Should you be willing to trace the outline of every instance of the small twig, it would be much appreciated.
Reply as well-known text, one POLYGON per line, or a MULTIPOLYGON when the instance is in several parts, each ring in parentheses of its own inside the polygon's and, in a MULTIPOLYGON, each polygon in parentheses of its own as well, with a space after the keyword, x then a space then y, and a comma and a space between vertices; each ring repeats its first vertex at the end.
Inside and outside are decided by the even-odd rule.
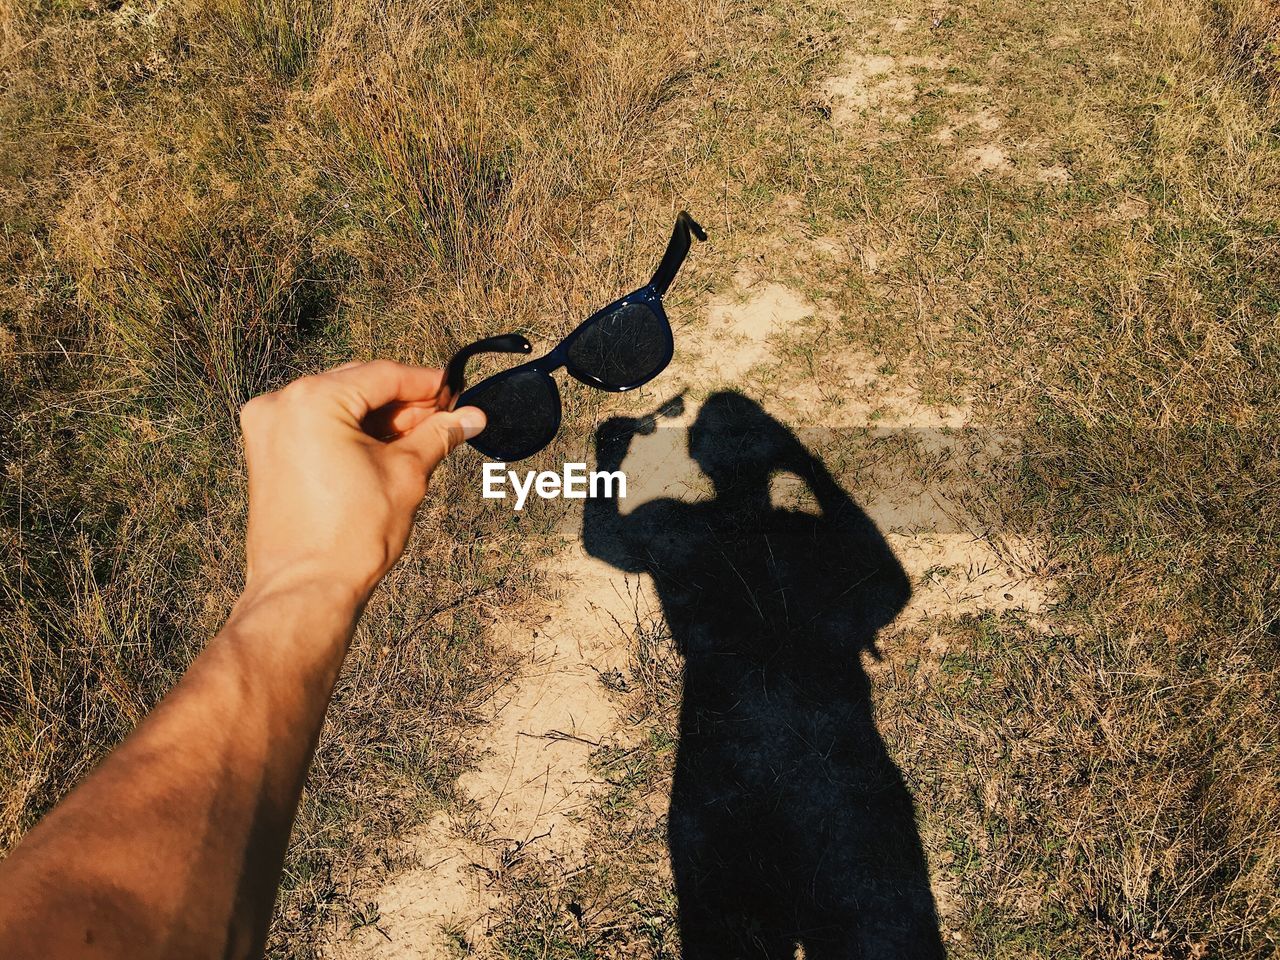
POLYGON ((630 757, 639 751, 639 747, 632 747, 604 761, 602 765, 606 767, 612 766, 630 757))
POLYGON ((602 743, 558 730, 551 730, 543 734, 533 734, 521 731, 518 735, 538 739, 544 739, 554 741, 577 741, 595 748, 599 748, 602 743))
POLYGON ((440 614, 457 608, 468 602, 493 592, 505 586, 509 578, 503 577, 491 585, 468 592, 446 603, 434 608, 418 621, 399 642, 401 646, 408 641, 414 639, 440 614))

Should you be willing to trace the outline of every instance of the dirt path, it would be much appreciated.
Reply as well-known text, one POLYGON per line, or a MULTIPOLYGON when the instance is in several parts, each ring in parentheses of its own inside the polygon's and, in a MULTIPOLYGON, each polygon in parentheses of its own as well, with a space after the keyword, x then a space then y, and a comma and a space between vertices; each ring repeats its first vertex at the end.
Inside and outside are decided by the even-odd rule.
MULTIPOLYGON (((844 317, 822 283, 806 289, 803 276, 850 274, 871 285, 899 253, 890 226, 852 236, 815 236, 794 199, 783 198, 745 217, 741 233, 704 287, 714 291, 685 306, 675 362, 654 387, 628 400, 630 413, 651 412, 671 395, 684 394, 683 410, 634 440, 623 466, 630 483, 625 513, 662 498, 704 504, 714 495, 705 472, 688 454, 688 433, 708 397, 730 389, 748 395, 820 458, 860 463, 853 498, 880 531, 912 584, 911 599, 879 637, 878 654, 862 657, 872 685, 910 656, 926 676, 948 655, 947 631, 932 628, 934 619, 1015 611, 1033 617, 1045 607, 1050 586, 1038 579, 1033 548, 1002 536, 965 478, 1002 451, 989 430, 970 432, 974 404, 966 395, 941 399, 929 389, 929 359, 916 351, 879 355, 872 344, 835 346, 828 334, 844 317)), ((498 637, 520 656, 521 669, 492 700, 492 716, 477 732, 478 767, 460 781, 463 802, 408 837, 417 866, 360 898, 377 904, 369 923, 329 947, 334 957, 434 957, 505 955, 501 943, 530 888, 512 879, 528 875, 564 885, 619 853, 599 839, 621 829, 600 808, 617 790, 601 761, 645 751, 674 720, 636 705, 638 640, 661 620, 662 603, 649 576, 624 572, 584 552, 580 509, 567 517, 563 533, 569 545, 545 570, 552 594, 538 607, 500 626, 498 637)), ((836 73, 816 79, 805 95, 830 115, 829 137, 865 140, 892 137, 912 117, 923 79, 947 68, 942 57, 913 55, 911 32, 928 29, 928 12, 887 19, 843 55, 836 73)), ((1000 142, 998 113, 977 84, 943 86, 953 101, 936 133, 937 143, 954 146, 955 177, 1013 176, 1015 160, 1000 142)), ((662 835, 670 789, 669 763, 629 797, 624 823, 649 832, 644 855, 631 851, 661 890, 671 889, 671 867, 652 839, 662 835)), ((772 503, 801 513, 816 510, 808 485, 782 470, 771 478, 772 503)), ((935 876, 931 887, 944 937, 949 935, 953 898, 947 883, 935 876)), ((768 163, 769 144, 735 163, 768 163)), ((586 922, 570 903, 567 938, 586 922)), ((1051 179, 1065 172, 1050 168, 1034 175, 1051 179)))
POLYGON ((464 801, 452 816, 440 814, 408 840, 419 866, 396 877, 375 895, 380 919, 359 931, 350 944, 334 949, 334 955, 452 957, 462 943, 481 944, 499 902, 503 873, 530 856, 570 871, 579 861, 585 835, 582 820, 597 781, 590 760, 594 749, 623 735, 602 677, 617 669, 623 653, 612 642, 610 613, 625 614, 625 597, 614 593, 618 586, 598 565, 573 557, 570 551, 546 573, 562 599, 545 603, 545 612, 500 626, 497 639, 522 655, 520 671, 491 699, 492 714, 475 744, 481 762, 458 783, 464 801))
MULTIPOLYGON (((625 699, 612 692, 630 666, 634 633, 627 629, 662 608, 647 578, 623 573, 584 552, 580 543, 581 516, 574 514, 563 531, 572 544, 545 570, 555 595, 528 615, 500 626, 501 640, 524 656, 519 672, 492 700, 492 715, 477 736, 480 764, 459 782, 465 802, 454 816, 439 815, 412 838, 418 868, 402 873, 375 894, 379 917, 333 951, 333 956, 448 957, 485 949, 487 939, 507 907, 504 874, 533 859, 541 872, 568 877, 588 863, 595 803, 605 785, 592 758, 602 749, 625 750, 644 739, 646 728, 627 715, 625 699)), ((862 506, 882 531, 916 587, 912 601, 898 618, 897 627, 926 623, 931 616, 1019 609, 1034 612, 1045 604, 1043 588, 1030 574, 1026 547, 990 540, 941 483, 914 481, 902 469, 863 495, 862 506)), ((803 433, 817 381, 771 346, 822 311, 782 284, 752 281, 742 274, 731 298, 713 299, 698 312, 707 318, 663 380, 670 390, 699 398, 740 384, 753 372, 790 384, 766 408, 803 433)), ((915 432, 927 438, 965 425, 963 408, 941 410, 923 403, 905 375, 874 377, 875 357, 850 357, 842 361, 840 419, 822 418, 821 427, 866 427, 874 410, 878 430, 915 432)), ((650 436, 638 438, 623 466, 630 484, 627 510, 662 496, 695 501, 707 498, 707 479, 683 448, 700 406, 695 400, 650 436)), ((775 502, 804 509, 805 488, 784 478, 773 490, 775 502)), ((936 663, 946 653, 946 643, 934 635, 927 652, 936 663)))

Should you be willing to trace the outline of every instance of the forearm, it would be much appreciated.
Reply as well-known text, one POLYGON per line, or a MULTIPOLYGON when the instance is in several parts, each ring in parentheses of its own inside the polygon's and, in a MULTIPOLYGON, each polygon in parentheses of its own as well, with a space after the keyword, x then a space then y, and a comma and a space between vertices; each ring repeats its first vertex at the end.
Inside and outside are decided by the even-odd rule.
MULTIPOLYGON (((631 555, 627 541, 627 518, 621 515, 619 500, 616 496, 589 497, 584 501, 582 539, 583 547, 587 554, 607 562, 620 569, 636 572, 642 569, 631 555)), ((604 472, 613 472, 619 470, 627 455, 632 437, 632 422, 618 419, 604 425, 596 434, 597 461, 595 469, 604 472)))
POLYGON ((474 408, 437 409, 441 372, 382 361, 343 366, 253 399, 241 410, 250 505, 245 543, 249 586, 227 624, 192 665, 181 682, 130 737, 33 829, 0 866, 0 957, 244 957, 261 952, 292 820, 325 712, 363 601, 402 552, 432 470, 450 450, 485 427, 484 413, 474 408), (377 437, 363 427, 377 421, 377 437))
POLYGON ((42 822, 0 868, 6 896, 0 902, 0 943, 6 956, 245 956, 260 951, 296 805, 323 717, 358 614, 358 597, 316 585, 250 591, 240 600, 226 626, 207 646, 178 685, 119 749, 42 822))

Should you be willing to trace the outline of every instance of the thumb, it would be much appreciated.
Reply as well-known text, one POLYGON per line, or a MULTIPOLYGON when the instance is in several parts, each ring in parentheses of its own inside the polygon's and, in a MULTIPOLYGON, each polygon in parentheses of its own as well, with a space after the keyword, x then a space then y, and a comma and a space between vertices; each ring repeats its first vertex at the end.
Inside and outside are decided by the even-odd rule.
POLYGON ((445 411, 432 414, 399 439, 394 444, 415 456, 429 474, 446 455, 466 440, 475 437, 485 428, 487 421, 484 412, 476 407, 463 407, 451 412, 445 411))

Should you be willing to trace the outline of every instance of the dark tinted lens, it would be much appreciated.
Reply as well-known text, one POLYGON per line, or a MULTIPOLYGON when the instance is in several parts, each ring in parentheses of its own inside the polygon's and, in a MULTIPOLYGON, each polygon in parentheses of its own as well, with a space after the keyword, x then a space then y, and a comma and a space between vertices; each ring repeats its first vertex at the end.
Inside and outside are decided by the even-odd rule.
POLYGON ((645 305, 634 303, 625 305, 599 318, 575 337, 568 351, 567 366, 571 373, 596 379, 609 389, 621 389, 634 386, 657 374, 669 358, 670 334, 666 321, 645 305))
POLYGON ((545 374, 527 371, 484 382, 465 392, 459 400, 459 406, 468 405, 479 407, 487 414, 487 425, 484 431, 471 441, 472 445, 488 458, 506 461, 515 461, 534 454, 552 440, 559 425, 560 405, 558 391, 553 380, 545 374))

